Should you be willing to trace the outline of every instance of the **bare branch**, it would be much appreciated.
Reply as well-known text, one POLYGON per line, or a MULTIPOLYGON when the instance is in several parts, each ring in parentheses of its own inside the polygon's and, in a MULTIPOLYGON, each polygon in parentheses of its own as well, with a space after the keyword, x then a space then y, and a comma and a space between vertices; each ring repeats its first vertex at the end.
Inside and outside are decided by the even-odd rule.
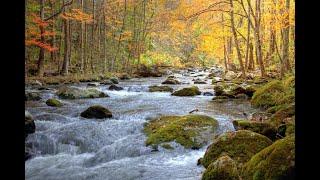
POLYGON ((59 11, 49 17, 44 19, 44 21, 47 21, 57 16, 62 13, 66 6, 68 6, 72 4, 73 2, 73 0, 70 0, 70 1, 62 5, 62 6, 59 10, 59 11))

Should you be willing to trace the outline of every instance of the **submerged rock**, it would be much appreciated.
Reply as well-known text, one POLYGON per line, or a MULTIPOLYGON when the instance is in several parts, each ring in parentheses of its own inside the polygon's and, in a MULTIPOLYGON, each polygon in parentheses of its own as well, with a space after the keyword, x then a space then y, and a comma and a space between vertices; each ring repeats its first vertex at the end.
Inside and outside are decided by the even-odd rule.
POLYGON ((25 95, 25 101, 38 101, 42 99, 40 95, 40 93, 36 92, 26 92, 25 95))
POLYGON ((107 80, 102 81, 104 82, 100 82, 100 84, 105 85, 110 85, 114 84, 111 80, 107 79, 107 80))
POLYGON ((88 83, 87 86, 94 87, 100 86, 99 85, 99 83, 91 82, 92 83, 88 83))
POLYGON ((173 88, 172 88, 168 86, 149 86, 149 92, 173 92, 173 88))
POLYGON ((123 90, 123 88, 112 84, 113 85, 110 85, 108 89, 110 90, 114 90, 118 91, 123 90))
POLYGON ((184 116, 164 116, 151 120, 145 124, 144 128, 144 132, 147 136, 146 145, 149 146, 156 146, 173 141, 175 141, 180 144, 186 148, 197 149, 203 146, 209 141, 212 134, 215 133, 216 129, 218 126, 218 122, 214 119, 208 116, 200 115, 186 115, 184 116))
POLYGON ((59 88, 56 94, 61 98, 64 99, 74 99, 91 98, 100 98, 107 97, 109 96, 104 93, 95 89, 87 88, 89 89, 82 89, 74 87, 69 87, 65 86, 60 88, 59 88))
POLYGON ((211 163, 218 159, 223 153, 229 156, 233 159, 238 163, 244 163, 248 161, 255 154, 266 147, 272 144, 271 140, 265 136, 251 131, 245 130, 240 130, 233 132, 228 132, 224 133, 217 138, 207 149, 202 161, 201 162, 204 167, 208 167, 211 163))
POLYGON ((53 99, 48 99, 46 102, 47 105, 50 106, 57 107, 61 107, 63 105, 59 100, 52 98, 53 99))
POLYGON ((243 170, 242 175, 244 179, 253 179, 257 180, 274 179, 294 179, 295 163, 295 136, 289 136, 285 138, 277 141, 273 144, 265 148, 252 157, 244 166, 243 170))
POLYGON ((213 96, 214 94, 210 92, 204 92, 203 95, 206 96, 213 96))
POLYGON ((222 155, 224 156, 219 157, 215 162, 211 163, 205 171, 202 177, 202 180, 239 180, 240 178, 236 162, 233 160, 227 155, 222 155))
POLYGON ((206 82, 200 79, 194 79, 194 84, 208 84, 206 82))
POLYGON ((95 118, 97 119, 110 118, 112 117, 112 113, 106 108, 102 106, 98 105, 94 105, 96 106, 92 106, 87 109, 80 114, 81 116, 82 117, 90 119, 95 118))
POLYGON ((193 96, 200 95, 201 93, 198 88, 197 86, 191 86, 193 87, 184 88, 176 91, 171 94, 174 96, 193 96))
POLYGON ((32 115, 27 111, 25 111, 25 139, 28 135, 29 134, 30 134, 34 133, 36 128, 35 125, 32 115))

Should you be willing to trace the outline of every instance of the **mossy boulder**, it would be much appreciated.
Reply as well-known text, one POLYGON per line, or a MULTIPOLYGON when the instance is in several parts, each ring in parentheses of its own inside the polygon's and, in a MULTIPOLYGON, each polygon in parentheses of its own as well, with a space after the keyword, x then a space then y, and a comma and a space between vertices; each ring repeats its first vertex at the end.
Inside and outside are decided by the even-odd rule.
POLYGON ((100 83, 100 84, 105 85, 110 85, 114 84, 111 80, 107 79, 108 80, 105 80, 101 82, 100 83))
POLYGON ((163 82, 161 83, 164 84, 180 84, 180 81, 176 80, 178 79, 172 78, 168 78, 163 82))
POLYGON ((218 85, 214 86, 214 88, 215 96, 219 96, 223 94, 222 93, 224 92, 224 90, 223 86, 219 85, 218 85))
POLYGON ((271 122, 275 124, 275 125, 279 125, 284 122, 284 120, 291 117, 295 115, 295 105, 293 102, 292 104, 282 105, 271 117, 271 122))
POLYGON ((154 85, 156 86, 149 86, 149 92, 173 92, 173 88, 168 86, 158 86, 154 85))
POLYGON ((236 130, 249 130, 263 135, 267 137, 272 140, 276 140, 277 128, 267 122, 261 122, 245 120, 235 120, 234 122, 233 120, 233 125, 236 130))
POLYGON ((26 92, 25 95, 25 101, 38 101, 42 99, 40 95, 40 93, 36 92, 26 92))
POLYGON ((218 123, 215 119, 208 116, 202 115, 186 115, 184 116, 164 116, 151 120, 145 124, 144 128, 144 132, 147 136, 146 145, 149 146, 157 146, 161 144, 170 142, 175 141, 180 144, 186 148, 196 149, 200 148, 206 144, 210 140, 210 136, 215 133, 216 128, 218 127, 218 123))
POLYGON ((52 99, 48 99, 46 102, 47 105, 49 106, 56 107, 60 107, 64 105, 58 100, 53 98, 52 99))
MULTIPOLYGON (((258 88, 257 89, 253 95, 251 102, 253 106, 258 107, 266 108, 266 109, 271 107, 280 105, 293 103, 295 100, 295 89, 293 86, 294 83, 288 83, 288 79, 285 79, 281 81, 279 80, 275 80, 271 81, 264 85, 258 88)), ((289 82, 295 81, 291 79, 289 82)))
POLYGON ((194 79, 194 84, 207 84, 206 81, 199 79, 194 79))
POLYGON ((255 155, 244 165, 242 175, 243 179, 266 180, 294 179, 295 159, 295 136, 289 136, 275 142, 275 143, 267 147, 259 152, 255 155))
POLYGON ((36 128, 35 125, 32 115, 27 111, 25 111, 25 132, 24 130, 25 134, 25 138, 29 135, 27 134, 31 134, 34 133, 36 128))
POLYGON ((228 81, 235 79, 237 76, 237 74, 236 73, 232 71, 229 71, 225 74, 224 79, 228 81))
POLYGON ((81 117, 83 117, 89 119, 95 118, 98 119, 110 118, 112 117, 112 113, 106 108, 102 106, 98 105, 93 105, 95 106, 92 106, 86 109, 86 110, 81 113, 81 117))
POLYGON ((236 162, 226 155, 222 155, 224 156, 219 157, 215 162, 211 163, 205 171, 202 177, 202 180, 240 180, 239 172, 238 171, 236 162))
POLYGON ((111 77, 109 80, 114 84, 119 84, 119 81, 117 77, 111 77))
POLYGON ((82 89, 74 87, 69 87, 65 86, 60 88, 59 88, 57 92, 56 93, 60 98, 65 99, 74 99, 91 98, 100 98, 107 97, 109 96, 102 92, 97 90, 97 89, 88 88, 86 89, 82 89))
POLYGON ((266 147, 272 144, 271 140, 265 136, 251 131, 245 130, 241 130, 233 132, 228 132, 224 133, 217 138, 207 149, 202 161, 202 165, 207 168, 210 164, 218 159, 218 157, 224 153, 229 156, 233 159, 238 163, 244 163, 248 161, 255 154, 266 147))
POLYGON ((191 86, 193 87, 184 88, 180 90, 178 90, 172 93, 173 96, 194 96, 199 95, 202 93, 198 90, 200 89, 196 86, 191 86))

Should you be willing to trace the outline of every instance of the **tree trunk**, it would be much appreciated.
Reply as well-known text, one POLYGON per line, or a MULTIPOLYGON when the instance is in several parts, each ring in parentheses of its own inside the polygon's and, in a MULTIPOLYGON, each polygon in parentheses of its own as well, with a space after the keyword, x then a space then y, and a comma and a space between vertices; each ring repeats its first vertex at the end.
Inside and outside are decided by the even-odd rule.
MULTIPOLYGON (((81 27, 80 42, 80 62, 81 60, 80 65, 80 72, 83 73, 84 69, 84 58, 85 60, 84 53, 84 29, 85 24, 82 20, 81 23, 81 27)), ((81 8, 84 13, 84 0, 81 0, 81 8)))
MULTIPOLYGON (((37 70, 37 74, 39 77, 43 77, 44 71, 44 58, 45 52, 44 48, 41 48, 40 46, 39 55, 38 63, 37 66, 38 64, 37 70)), ((40 16, 41 20, 44 20, 44 0, 40 0, 40 16)), ((45 31, 43 26, 39 26, 41 35, 41 42, 45 43, 45 38, 43 34, 44 34, 45 31)))
POLYGON ((242 73, 242 77, 245 78, 246 76, 244 67, 241 55, 241 53, 238 40, 237 37, 237 33, 235 27, 234 17, 234 13, 233 0, 230 0, 231 12, 230 10, 231 23, 232 31, 234 39, 235 45, 237 51, 237 55, 239 62, 242 73))
POLYGON ((262 51, 261 43, 260 28, 261 17, 260 6, 260 1, 262 0, 256 0, 256 8, 255 25, 255 40, 256 44, 257 60, 259 64, 261 73, 262 78, 263 77, 265 77, 265 72, 263 60, 262 51))
POLYGON ((60 74, 64 75, 68 75, 69 59, 70 46, 69 41, 69 21, 70 20, 66 19, 64 21, 64 28, 65 26, 64 31, 64 59, 62 67, 62 73, 60 74))
POLYGON ((283 64, 282 62, 283 73, 288 73, 286 72, 291 71, 289 60, 289 35, 290 31, 289 20, 289 16, 290 0, 286 0, 286 10, 288 14, 286 17, 285 26, 282 31, 282 39, 283 43, 282 48, 282 58, 283 64))

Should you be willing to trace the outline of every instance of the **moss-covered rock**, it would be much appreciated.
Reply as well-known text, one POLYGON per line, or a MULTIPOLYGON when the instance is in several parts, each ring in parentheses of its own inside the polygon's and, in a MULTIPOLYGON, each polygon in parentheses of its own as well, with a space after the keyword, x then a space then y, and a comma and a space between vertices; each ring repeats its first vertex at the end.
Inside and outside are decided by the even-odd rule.
POLYGON ((199 95, 202 93, 198 90, 200 89, 196 86, 191 86, 193 87, 184 88, 180 90, 178 90, 172 93, 172 95, 177 96, 194 96, 199 95))
POLYGON ((233 125, 236 130, 249 130, 263 135, 267 137, 272 140, 276 140, 277 128, 267 122, 261 122, 245 120, 235 120, 234 122, 233 120, 233 125))
POLYGON ((174 149, 171 145, 166 143, 167 144, 164 144, 160 145, 164 148, 169 150, 174 149))
POLYGON ((224 153, 228 155, 238 163, 245 163, 255 154, 266 147, 272 144, 271 140, 265 136, 251 131, 245 130, 240 130, 233 132, 227 132, 221 135, 216 139, 214 141, 208 148, 203 158, 202 163, 203 167, 207 167, 213 162, 221 155, 224 153))
POLYGON ((224 90, 223 86, 219 85, 218 85, 214 86, 214 88, 215 96, 219 96, 223 94, 221 93, 225 92, 222 90, 224 90))
POLYGON ((291 76, 281 81, 279 80, 275 80, 271 81, 264 85, 258 88, 255 92, 252 98, 251 102, 254 106, 258 107, 269 108, 275 106, 286 104, 290 104, 294 102, 295 100, 295 95, 294 80, 291 76))
POLYGON ((112 117, 112 113, 106 108, 102 106, 98 105, 94 105, 96 106, 92 106, 87 109, 81 113, 81 116, 85 118, 91 119, 94 118, 99 119, 110 118, 112 117))
POLYGON ((86 89, 82 89, 74 87, 69 87, 65 86, 60 88, 59 88, 57 92, 56 93, 60 98, 65 99, 74 99, 91 98, 98 98, 107 97, 109 96, 102 92, 97 90, 97 89, 88 88, 86 89))
POLYGON ((295 115, 295 104, 293 103, 291 104, 282 105, 271 117, 271 122, 276 125, 279 125, 284 122, 285 119, 291 117, 295 115))
POLYGON ((226 155, 222 155, 224 156, 219 157, 215 162, 211 163, 205 171, 202 177, 202 180, 239 180, 240 178, 236 162, 226 155))
POLYGON ((228 81, 232 80, 237 77, 237 74, 236 73, 232 71, 229 71, 225 74, 224 79, 228 81))
POLYGON ((173 92, 173 88, 168 86, 158 86, 154 85, 156 86, 149 86, 149 92, 173 92))
POLYGON ((277 141, 273 144, 265 148, 255 155, 244 165, 242 175, 243 179, 266 180, 293 179, 295 166, 295 140, 294 136, 289 136, 277 141))
POLYGON ((164 84, 180 84, 180 81, 176 80, 178 79, 172 78, 168 78, 163 82, 161 83, 164 84))
POLYGON ((46 102, 46 103, 48 106, 59 107, 63 106, 63 105, 59 100, 52 98, 53 99, 48 99, 46 102))
POLYGON ((206 144, 209 140, 210 136, 214 133, 219 123, 214 119, 208 116, 200 115, 187 115, 185 116, 163 116, 152 120, 145 124, 144 128, 144 132, 147 136, 146 145, 149 146, 156 146, 168 142, 175 141, 180 144, 186 148, 197 149, 201 147, 206 144))
POLYGON ((111 77, 110 80, 113 84, 119 84, 119 81, 117 77, 111 77))
POLYGON ((25 101, 38 101, 42 99, 40 95, 40 93, 36 92, 26 92, 25 95, 25 101))

